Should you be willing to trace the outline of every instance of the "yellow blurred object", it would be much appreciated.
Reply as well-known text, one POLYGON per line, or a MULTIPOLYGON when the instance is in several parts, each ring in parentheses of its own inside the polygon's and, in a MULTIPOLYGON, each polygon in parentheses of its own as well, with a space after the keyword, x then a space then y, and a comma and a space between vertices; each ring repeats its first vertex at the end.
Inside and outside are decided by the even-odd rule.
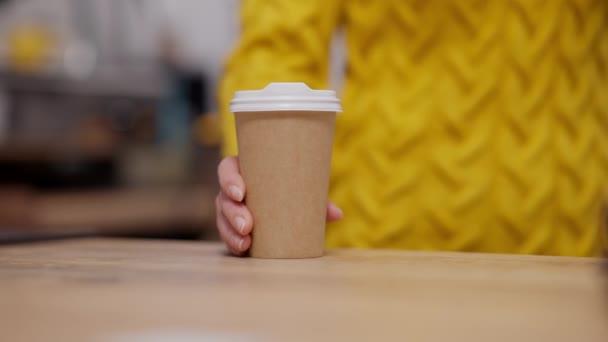
POLYGON ((28 72, 37 71, 48 64, 51 55, 52 49, 54 45, 53 38, 50 32, 43 27, 32 25, 19 27, 11 32, 8 39, 8 51, 9 63, 15 70, 28 72))
POLYGON ((345 111, 338 119, 332 173, 330 198, 344 209, 345 219, 328 226, 327 241, 329 246, 429 249, 587 256, 596 255, 600 248, 600 207, 608 188, 608 0, 565 0, 413 1, 272 1, 250 0, 242 3, 242 39, 228 63, 220 94, 226 155, 237 153, 233 121, 227 107, 236 89, 259 89, 272 81, 304 81, 314 88, 326 88, 330 41, 337 24, 345 23, 347 33, 348 65, 343 100, 345 111))
POLYGON ((199 116, 196 120, 194 126, 194 135, 196 140, 201 144, 207 146, 215 146, 220 145, 221 141, 221 132, 219 116, 213 113, 209 113, 199 116))

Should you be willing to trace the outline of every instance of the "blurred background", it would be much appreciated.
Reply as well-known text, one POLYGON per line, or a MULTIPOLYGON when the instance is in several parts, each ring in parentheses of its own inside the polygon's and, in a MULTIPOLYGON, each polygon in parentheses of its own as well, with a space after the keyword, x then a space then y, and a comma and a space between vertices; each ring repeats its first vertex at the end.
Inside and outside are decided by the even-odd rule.
POLYGON ((216 114, 215 88, 224 60, 236 38, 238 1, 100 0, 0 0, 0 238, 5 241, 64 235, 89 235, 136 236, 214 239, 215 231, 213 200, 217 189, 215 172, 219 157, 219 139, 216 114))
MULTIPOLYGON (((220 158, 220 136, 216 90, 223 66, 239 35, 239 0, 0 0, 0 243, 72 235, 89 235, 216 239, 214 198, 217 191, 216 168, 220 158)), ((593 4, 538 2, 552 12, 523 0, 506 6, 510 13, 499 33, 494 44, 502 47, 488 59, 488 71, 501 65, 512 80, 508 82, 489 77, 478 65, 476 45, 486 48, 484 29, 494 33, 494 22, 484 14, 500 6, 451 8, 446 12, 418 9, 417 5, 398 3, 376 5, 379 14, 399 4, 415 13, 422 23, 427 18, 455 18, 451 24, 464 30, 464 39, 437 42, 424 31, 416 40, 404 39, 408 25, 386 25, 381 17, 361 16, 349 24, 352 30, 370 23, 394 32, 392 40, 373 39, 380 54, 376 61, 389 88, 413 95, 408 108, 416 105, 450 124, 455 117, 428 101, 418 102, 418 91, 438 90, 449 100, 450 114, 466 114, 472 108, 479 113, 479 133, 489 124, 504 134, 492 140, 505 158, 501 163, 461 165, 455 156, 468 150, 455 144, 473 126, 467 115, 462 115, 458 135, 451 129, 437 133, 440 139, 418 141, 416 147, 437 149, 437 164, 462 175, 462 184, 496 196, 501 205, 471 206, 470 222, 459 214, 444 222, 458 226, 479 226, 476 218, 497 215, 492 221, 508 238, 493 234, 506 251, 546 254, 585 254, 595 242, 598 204, 603 198, 604 136, 594 122, 605 123, 604 73, 606 45, 594 42, 605 33, 604 18, 584 20, 579 12, 598 13, 593 4), (542 164, 520 152, 526 141, 537 147, 547 146, 523 137, 550 137, 562 146, 542 164), (504 189, 479 180, 477 173, 503 172, 504 189), (437 90, 424 75, 442 74, 452 85, 437 90), (536 231, 562 233, 565 244, 552 243, 547 232, 534 244, 536 231), (475 30, 459 18, 465 8, 475 14, 475 30), (420 46, 425 55, 402 58, 409 46, 420 46), (512 204, 530 198, 530 210, 518 211, 512 204), (544 186, 537 180, 546 173, 556 177, 544 186), (536 51, 547 59, 541 71, 537 64, 536 51), (542 114, 532 127, 528 121, 532 111, 542 114), (510 101, 524 96, 534 103, 510 101), (518 167, 517 175, 501 164, 518 167), (557 207, 547 194, 555 191, 557 207), (591 119, 582 122, 578 116, 586 113, 591 119), (407 70, 393 77, 399 67, 407 70), (565 102, 562 93, 573 95, 565 102), (582 31, 590 38, 578 39, 582 31), (553 17, 564 25, 554 25, 553 17), (584 247, 574 246, 574 238, 584 247), (529 18, 518 13, 525 9, 529 18)), ((377 214, 387 220, 380 226, 402 227, 407 220, 400 208, 423 203, 416 196, 456 196, 441 172, 419 191, 411 187, 411 195, 398 197, 403 203, 392 206, 395 215, 377 214)), ((331 199, 356 213, 358 200, 379 203, 376 176, 363 174, 359 185, 368 181, 366 191, 353 195, 348 182, 341 183, 340 196, 331 199)), ((345 61, 344 34, 337 32, 330 53, 330 88, 342 89, 345 61)), ((344 101, 364 114, 368 108, 398 113, 401 103, 379 106, 391 92, 361 97, 351 91, 344 101)), ((468 250, 467 239, 441 233, 424 248, 468 250)), ((382 165, 407 168, 417 162, 415 155, 399 151, 405 157, 396 159, 385 153, 382 165)), ((334 159, 334 167, 350 170, 349 158, 360 158, 354 148, 334 159)), ((367 222, 354 214, 339 223, 350 229, 368 230, 367 222)), ((451 211, 443 201, 430 200, 426 211, 443 213, 451 211)), ((354 30, 351 53, 366 49, 361 36, 354 30)), ((350 69, 375 70, 364 57, 358 65, 352 61, 350 69)), ((361 140, 379 155, 389 147, 361 140)), ((402 235, 385 237, 391 244, 410 241, 402 235)), ((339 149, 352 143, 346 134, 337 139, 339 149)), ((390 17, 399 24, 410 19, 405 15, 390 17)), ((395 172, 394 183, 405 182, 403 174, 395 172)), ((349 123, 353 132, 361 129, 356 120, 349 123)), ((350 4, 367 14, 364 4, 350 4)), ((378 128, 378 141, 387 134, 378 128)), ((410 124, 398 121, 405 129, 410 124)), ((400 248, 421 246, 394 245, 400 248)))

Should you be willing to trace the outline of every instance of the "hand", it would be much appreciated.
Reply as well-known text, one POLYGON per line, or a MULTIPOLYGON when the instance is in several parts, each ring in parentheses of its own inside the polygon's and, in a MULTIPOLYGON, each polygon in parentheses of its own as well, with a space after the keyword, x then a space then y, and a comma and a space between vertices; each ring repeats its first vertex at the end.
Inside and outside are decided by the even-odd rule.
MULTIPOLYGON (((219 234, 231 253, 238 256, 242 255, 251 247, 251 234, 254 224, 252 216, 250 212, 243 202, 246 195, 246 188, 242 177, 240 174, 238 157, 227 157, 221 161, 218 167, 218 174, 220 186, 220 191, 215 200, 216 210, 216 221, 219 234)), ((334 204, 329 201, 327 211, 327 221, 336 221, 341 219, 343 215, 342 211, 334 204)))

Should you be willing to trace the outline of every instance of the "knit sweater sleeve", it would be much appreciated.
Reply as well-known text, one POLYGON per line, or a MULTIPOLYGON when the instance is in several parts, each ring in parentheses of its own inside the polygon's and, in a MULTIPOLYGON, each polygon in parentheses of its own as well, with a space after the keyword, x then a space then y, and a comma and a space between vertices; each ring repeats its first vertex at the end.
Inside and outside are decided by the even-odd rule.
POLYGON ((237 154, 236 136, 234 126, 234 119, 229 110, 229 102, 235 91, 241 89, 261 89, 271 82, 304 82, 313 88, 322 88, 326 86, 329 61, 329 46, 340 15, 340 2, 336 0, 310 0, 304 1, 282 0, 243 0, 241 10, 241 36, 234 50, 224 66, 224 73, 218 89, 223 143, 222 152, 225 156, 237 154))

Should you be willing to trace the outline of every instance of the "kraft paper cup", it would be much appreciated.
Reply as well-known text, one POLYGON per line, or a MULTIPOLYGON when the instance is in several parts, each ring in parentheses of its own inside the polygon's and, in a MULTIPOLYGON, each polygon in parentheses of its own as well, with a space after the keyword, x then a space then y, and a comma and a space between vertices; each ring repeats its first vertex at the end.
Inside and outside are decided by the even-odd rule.
POLYGON ((326 213, 332 149, 336 115, 342 109, 334 91, 322 90, 312 90, 303 83, 272 83, 260 91, 238 91, 231 103, 231 111, 235 114, 241 174, 246 184, 246 204, 252 214, 254 223, 250 256, 260 258, 309 258, 322 256, 325 236, 326 213))

